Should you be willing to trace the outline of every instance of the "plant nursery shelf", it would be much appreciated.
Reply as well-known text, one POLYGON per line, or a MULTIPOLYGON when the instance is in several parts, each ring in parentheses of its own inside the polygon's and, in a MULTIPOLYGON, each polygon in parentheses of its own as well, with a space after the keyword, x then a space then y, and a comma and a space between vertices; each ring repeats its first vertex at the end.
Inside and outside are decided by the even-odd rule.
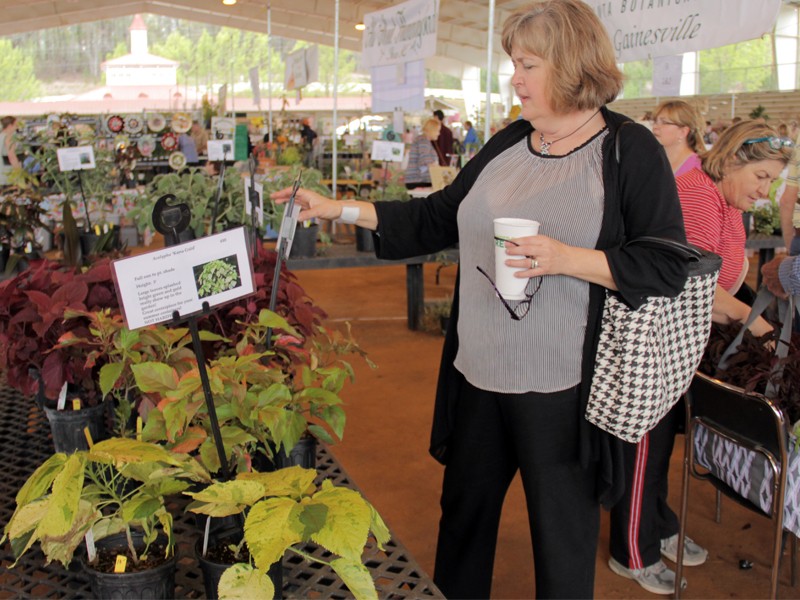
MULTIPOLYGON (((53 451, 46 417, 34 402, 0 383, 0 453, 3 463, 3 475, 0 479, 0 524, 5 525, 13 514, 16 494, 28 477, 53 451)), ((90 587, 79 568, 66 570, 58 563, 45 565, 41 552, 26 554, 13 569, 13 556, 10 546, 8 542, 0 548, 0 598, 86 598, 91 596, 90 587)), ((369 543, 364 559, 373 576, 380 598, 444 598, 439 591, 401 544, 393 538, 382 552, 369 543)), ((321 565, 312 565, 287 554, 283 562, 283 598, 351 598, 351 594, 332 570, 321 565)), ((193 514, 184 512, 184 501, 173 510, 177 560, 176 598, 204 598, 202 574, 192 551, 199 532, 192 522, 193 514)), ((327 449, 320 443, 317 456, 317 470, 319 479, 330 479, 334 484, 355 488, 348 476, 327 449)), ((310 544, 302 549, 319 558, 326 558, 326 551, 310 544)))

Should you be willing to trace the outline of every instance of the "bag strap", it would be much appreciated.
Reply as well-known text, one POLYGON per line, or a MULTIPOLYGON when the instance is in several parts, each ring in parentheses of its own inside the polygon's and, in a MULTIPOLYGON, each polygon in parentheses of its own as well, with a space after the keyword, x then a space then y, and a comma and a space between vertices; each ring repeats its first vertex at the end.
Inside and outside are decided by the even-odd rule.
POLYGON ((791 338, 793 317, 798 297, 791 296, 786 300, 778 298, 765 287, 761 287, 758 293, 748 316, 737 335, 722 355, 718 365, 718 369, 725 370, 731 357, 737 350, 743 338, 745 332, 755 320, 759 316, 763 313, 773 300, 777 300, 778 312, 779 319, 782 324, 779 338, 776 346, 775 355, 778 360, 771 371, 764 396, 772 398, 777 391, 777 386, 774 382, 779 379, 784 367, 783 359, 787 357, 791 338))
MULTIPOLYGON (((654 245, 671 250, 686 260, 697 261, 701 260, 702 254, 699 250, 688 245, 671 239, 654 236, 643 236, 626 242, 626 244, 654 245)), ((614 141, 614 153, 617 166, 621 163, 621 134, 623 127, 634 123, 626 120, 621 123, 617 129, 614 141)), ((618 192, 621 187, 621 173, 618 168, 617 173, 618 196, 622 195, 618 192)))
POLYGON ((698 249, 678 241, 672 239, 653 236, 642 236, 626 242, 626 245, 633 245, 631 244, 658 246, 671 250, 686 260, 695 261, 700 261, 703 255, 698 249))

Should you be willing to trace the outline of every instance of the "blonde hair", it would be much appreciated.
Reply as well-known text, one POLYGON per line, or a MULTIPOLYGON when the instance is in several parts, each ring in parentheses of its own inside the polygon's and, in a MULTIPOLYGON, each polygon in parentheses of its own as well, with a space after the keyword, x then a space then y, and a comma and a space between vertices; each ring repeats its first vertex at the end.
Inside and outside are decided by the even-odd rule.
POLYGON ((686 127, 690 129, 686 139, 687 144, 691 150, 698 154, 705 152, 705 146, 702 141, 702 136, 700 128, 701 119, 699 114, 695 108, 687 102, 680 100, 664 101, 655 109, 654 118, 664 115, 670 121, 681 127, 686 127))
POLYGON ((604 26, 590 6, 581 0, 546 0, 514 12, 504 23, 501 39, 504 50, 510 57, 512 46, 546 60, 552 69, 549 90, 551 108, 558 113, 595 109, 614 100, 622 88, 623 76, 618 67, 612 45, 604 26))
POLYGON ((441 130, 441 123, 438 119, 434 118, 430 118, 426 120, 422 127, 422 131, 425 136, 429 138, 432 137, 435 139, 437 138, 441 130), (435 136, 433 135, 435 131, 435 136))
POLYGON ((776 160, 786 165, 792 157, 793 150, 791 146, 780 145, 778 149, 773 149, 768 141, 745 143, 752 139, 779 137, 776 131, 771 127, 761 122, 750 120, 739 122, 725 129, 709 151, 701 156, 702 168, 714 182, 721 181, 727 172, 753 162, 768 160, 776 160))

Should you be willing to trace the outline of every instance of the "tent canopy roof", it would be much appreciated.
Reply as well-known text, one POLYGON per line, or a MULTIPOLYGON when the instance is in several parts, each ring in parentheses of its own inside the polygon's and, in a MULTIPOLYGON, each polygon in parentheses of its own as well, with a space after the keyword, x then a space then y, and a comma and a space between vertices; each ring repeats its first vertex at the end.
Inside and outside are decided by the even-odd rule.
MULTIPOLYGON (((239 0, 235 6, 224 6, 220 0, 0 0, 0 35, 5 35, 144 13, 160 15, 263 33, 267 32, 267 4, 271 4, 272 35, 332 46, 334 42, 335 0, 239 0)), ((440 0, 440 10, 437 55, 426 62, 428 67, 460 77, 465 65, 486 68, 487 58, 488 1, 460 0, 440 0)), ((394 0, 340 0, 339 44, 342 49, 361 51, 362 34, 353 27, 364 19, 364 14, 392 7, 398 3, 394 0)), ((530 4, 532 0, 496 0, 495 32, 510 13, 520 6, 530 4)), ((504 55, 496 33, 493 48, 496 62, 504 55)))

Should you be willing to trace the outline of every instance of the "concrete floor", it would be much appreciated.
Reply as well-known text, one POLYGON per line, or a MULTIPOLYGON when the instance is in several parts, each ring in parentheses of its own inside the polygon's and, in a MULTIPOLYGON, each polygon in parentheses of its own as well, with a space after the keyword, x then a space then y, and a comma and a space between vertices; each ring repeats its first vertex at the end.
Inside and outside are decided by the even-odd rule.
MULTIPOLYGON (((344 390, 348 420, 344 441, 331 449, 349 474, 381 514, 394 533, 428 574, 432 574, 439 512, 438 503, 443 468, 427 454, 429 432, 439 357, 443 340, 440 335, 409 331, 406 326, 404 266, 387 267, 295 272, 308 294, 329 313, 331 326, 342 326, 345 321, 351 322, 353 334, 378 367, 372 371, 363 361, 353 360, 357 379, 344 390)), ((771 523, 724 498, 721 524, 714 523, 714 491, 708 483, 691 480, 688 533, 711 552, 704 566, 684 569, 688 582, 685 598, 764 598, 769 594, 771 523), (747 558, 754 566, 749 570, 740 570, 739 561, 747 558)), ((534 596, 530 542, 522 492, 517 478, 508 495, 501 523, 492 598, 530 598, 534 596)), ((608 568, 608 520, 604 512, 599 545, 595 593, 598 598, 636 598, 653 596, 631 581, 615 575, 608 568)), ((452 292, 456 267, 444 268, 439 286, 434 283, 435 265, 425 265, 426 299, 441 298, 452 292)), ((684 441, 681 435, 676 441, 670 480, 672 506, 677 512, 684 441)), ((779 595, 785 598, 800 598, 800 587, 789 588, 789 560, 784 560, 779 595)))

